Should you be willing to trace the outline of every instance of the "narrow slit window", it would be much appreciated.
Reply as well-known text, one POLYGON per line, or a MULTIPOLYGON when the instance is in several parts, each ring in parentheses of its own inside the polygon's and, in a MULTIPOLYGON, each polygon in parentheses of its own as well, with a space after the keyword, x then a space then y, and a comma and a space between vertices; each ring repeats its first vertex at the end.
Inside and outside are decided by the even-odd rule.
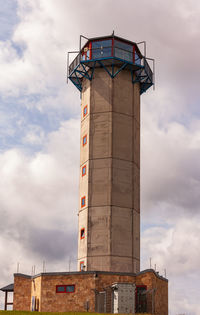
POLYGON ((87 143, 87 136, 86 134, 83 138, 83 145, 84 147, 87 143))
POLYGON ((85 268, 84 261, 81 261, 80 264, 80 271, 85 271, 85 268))
POLYGON ((135 50, 135 64, 137 65, 141 65, 141 60, 139 56, 135 50))
POLYGON ((85 164, 82 168, 82 176, 85 176, 86 174, 86 166, 85 164))
POLYGON ((83 110, 83 116, 84 118, 87 114, 88 112, 88 106, 86 105, 83 110))
POLYGON ((85 228, 82 228, 80 234, 80 238, 83 239, 85 238, 85 228))
POLYGON ((85 196, 81 198, 81 208, 85 207, 86 203, 86 197, 85 196))

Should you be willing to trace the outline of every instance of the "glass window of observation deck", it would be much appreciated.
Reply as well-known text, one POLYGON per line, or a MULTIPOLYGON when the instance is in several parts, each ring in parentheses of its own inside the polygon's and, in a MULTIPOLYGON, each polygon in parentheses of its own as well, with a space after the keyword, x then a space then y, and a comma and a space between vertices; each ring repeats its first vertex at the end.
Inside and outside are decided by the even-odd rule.
POLYGON ((92 42, 92 59, 98 59, 110 57, 112 56, 112 41, 110 38, 109 40, 105 40, 92 42))
POLYGON ((115 40, 114 43, 114 56, 121 59, 131 62, 133 62, 133 45, 125 43, 121 41, 115 40))
POLYGON ((81 55, 81 59, 84 60, 89 60, 90 58, 90 51, 88 46, 86 46, 82 51, 81 55))
POLYGON ((141 65, 141 60, 136 51, 135 52, 135 64, 137 65, 141 65))

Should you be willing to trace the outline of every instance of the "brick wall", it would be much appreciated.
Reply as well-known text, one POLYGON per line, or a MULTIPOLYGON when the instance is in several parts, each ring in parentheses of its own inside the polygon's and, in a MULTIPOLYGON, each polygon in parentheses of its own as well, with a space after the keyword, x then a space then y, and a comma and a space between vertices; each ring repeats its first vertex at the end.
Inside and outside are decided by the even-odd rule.
POLYGON ((30 311, 31 303, 31 277, 27 277, 18 275, 14 277, 14 291, 13 306, 13 310, 30 311))
POLYGON ((41 301, 41 311, 50 312, 57 311, 61 312, 74 311, 86 311, 86 303, 89 302, 89 311, 95 311, 95 302, 94 281, 94 274, 81 274, 81 273, 77 275, 73 275, 47 276, 42 276, 42 285, 41 290, 42 288, 41 301), (56 285, 71 285, 75 285, 75 293, 56 293, 56 285))
POLYGON ((145 285, 147 286, 147 290, 152 290, 150 294, 153 298, 154 299, 152 308, 152 314, 154 311, 155 315, 167 315, 168 313, 168 282, 164 280, 157 276, 154 272, 150 271, 148 272, 142 273, 136 277, 136 285, 145 285))
POLYGON ((118 282, 122 282, 135 283, 135 275, 130 275, 112 274, 108 274, 98 273, 98 275, 99 276, 95 277, 95 287, 98 291, 103 290, 103 288, 110 286, 113 283, 118 282))
MULTIPOLYGON (((107 290, 113 283, 117 282, 136 283, 136 285, 146 285, 148 290, 150 290, 147 300, 148 308, 152 307, 152 297, 155 293, 155 298, 153 300, 153 307, 155 311, 155 315, 168 315, 168 282, 160 277, 152 271, 148 270, 137 275, 131 274, 124 274, 97 272, 56 273, 43 274, 33 277, 28 277, 24 275, 15 274, 14 289, 14 310, 30 310, 31 306, 31 297, 35 296, 36 300, 39 304, 39 311, 51 312, 82 311, 86 311, 88 305, 90 313, 95 311, 95 293, 107 290), (56 293, 56 285, 75 285, 75 293, 56 293)), ((107 301, 107 310, 111 311, 111 302, 107 301)), ((111 291, 109 295, 111 298, 111 291)))

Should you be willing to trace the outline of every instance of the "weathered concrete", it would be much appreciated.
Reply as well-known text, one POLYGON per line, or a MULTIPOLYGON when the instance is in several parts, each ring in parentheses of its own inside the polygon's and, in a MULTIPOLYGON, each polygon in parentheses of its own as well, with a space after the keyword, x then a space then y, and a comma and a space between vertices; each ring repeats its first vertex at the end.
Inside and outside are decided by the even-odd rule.
POLYGON ((94 71, 92 82, 84 78, 81 107, 81 138, 80 143, 81 147, 80 162, 80 201, 79 224, 79 234, 81 229, 85 227, 86 233, 85 239, 81 240, 79 235, 78 253, 78 270, 80 270, 80 262, 84 261, 87 270, 98 270, 128 272, 135 272, 140 270, 140 172, 140 93, 139 84, 132 84, 130 71, 122 70, 115 78, 111 79, 104 69, 99 68, 94 71), (82 210, 81 201, 82 196, 86 196, 86 207, 82 210), (87 165, 87 174, 82 177, 82 165, 87 165), (83 112, 85 106, 88 106, 88 114, 84 117, 83 112), (82 139, 87 134, 87 144, 83 146, 82 139))

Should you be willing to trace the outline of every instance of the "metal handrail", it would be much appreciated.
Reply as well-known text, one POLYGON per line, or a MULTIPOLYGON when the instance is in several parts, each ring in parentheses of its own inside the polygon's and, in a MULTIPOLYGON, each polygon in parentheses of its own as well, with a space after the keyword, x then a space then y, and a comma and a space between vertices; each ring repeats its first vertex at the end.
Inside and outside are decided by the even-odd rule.
POLYGON ((145 57, 144 59, 144 68, 150 80, 152 81, 153 75, 153 73, 145 57))
POLYGON ((71 63, 69 66, 69 74, 73 72, 73 70, 77 67, 80 62, 81 58, 80 57, 81 53, 79 53, 71 63))
MULTIPOLYGON (((86 50, 89 51, 89 55, 91 55, 91 52, 104 51, 104 57, 115 57, 119 58, 119 56, 116 56, 116 50, 127 53, 131 54, 132 57, 131 58, 133 61, 133 52, 116 46, 115 45, 113 46, 106 46, 102 48, 94 48, 86 50), (111 53, 107 54, 105 50, 106 50, 109 49, 111 50, 111 53)), ((75 58, 71 63, 69 66, 69 74, 73 72, 73 70, 77 67, 80 62, 84 60, 84 57, 85 55, 83 51, 81 51, 75 58)), ((125 59, 127 58, 121 58, 124 60, 130 62, 130 60, 125 59)), ((139 58, 141 61, 142 64, 142 60, 139 56, 139 58)), ((93 59, 99 59, 100 57, 96 58, 93 59)), ((85 60, 90 60, 89 58, 85 60)))
MULTIPOLYGON (((97 56, 91 59, 90 60, 91 53, 94 54, 94 52, 103 51, 103 53, 102 57, 107 58, 111 57, 118 58, 119 58, 127 62, 132 62, 133 64, 133 52, 130 51, 122 48, 120 48, 114 45, 115 46, 108 46, 101 48, 101 47, 89 49, 84 53, 84 51, 79 52, 75 58, 71 63, 69 66, 68 76, 69 74, 69 77, 78 66, 81 62, 82 61, 87 61, 92 60, 101 59, 101 56, 97 56), (126 58, 126 56, 123 56, 123 53, 128 53, 130 58, 126 58), (84 56, 89 57, 85 59, 84 60, 84 56), (109 52, 105 51, 109 48, 109 52), (118 53, 115 53, 117 49, 118 53)), ((140 60, 140 65, 144 67, 143 68, 141 75, 143 76, 142 83, 143 79, 147 83, 153 83, 154 78, 154 74, 149 65, 147 61, 148 58, 143 57, 141 58, 138 56, 140 60)), ((135 64, 137 64, 136 61, 135 64)))

